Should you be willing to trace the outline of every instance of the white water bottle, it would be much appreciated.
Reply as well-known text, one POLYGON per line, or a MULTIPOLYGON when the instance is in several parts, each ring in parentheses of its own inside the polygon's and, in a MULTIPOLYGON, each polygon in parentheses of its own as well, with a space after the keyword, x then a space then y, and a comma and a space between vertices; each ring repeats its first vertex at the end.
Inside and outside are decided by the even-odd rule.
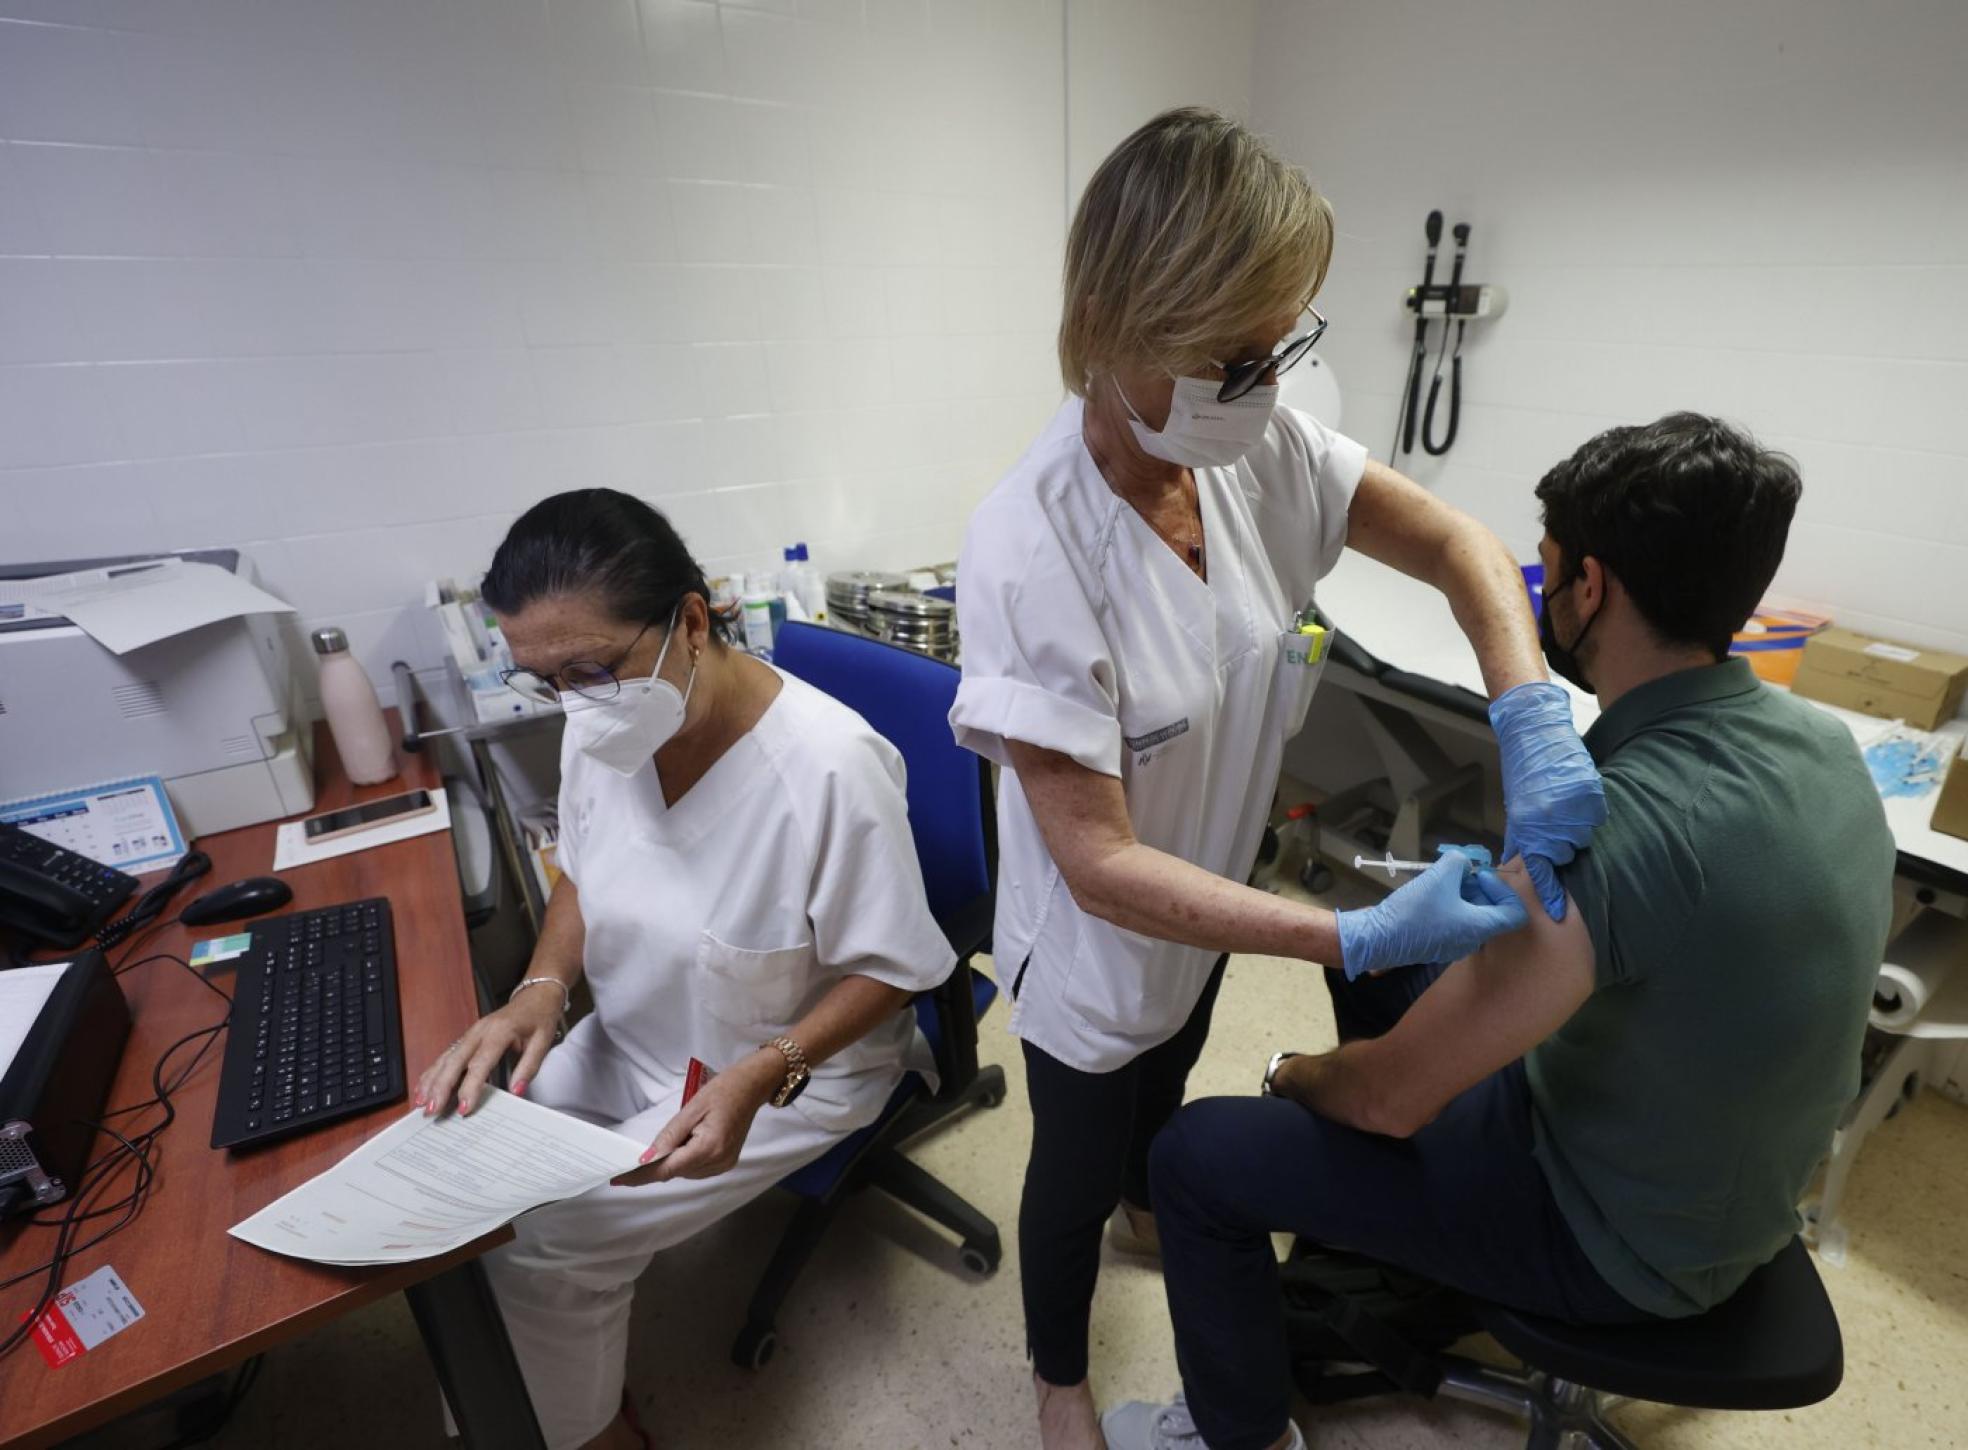
POLYGON ((395 777, 397 769, 392 739, 374 688, 365 671, 349 652, 345 634, 340 628, 330 627, 315 630, 310 638, 318 657, 320 694, 329 729, 348 778, 357 785, 373 784, 395 777))

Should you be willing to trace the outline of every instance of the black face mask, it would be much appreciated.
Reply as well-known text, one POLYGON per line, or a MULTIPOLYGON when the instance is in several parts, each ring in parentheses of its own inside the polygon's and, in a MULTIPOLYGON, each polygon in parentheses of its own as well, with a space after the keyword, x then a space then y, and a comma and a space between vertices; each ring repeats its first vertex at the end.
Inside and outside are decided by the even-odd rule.
MULTIPOLYGON (((1594 693, 1576 654, 1597 617, 1597 613, 1580 630, 1578 635, 1569 646, 1559 643, 1555 631, 1552 590, 1548 589, 1543 593, 1539 625, 1540 644, 1546 661, 1554 673, 1588 693, 1594 693)), ((1577 582, 1579 575, 1574 575, 1561 589, 1577 582)))

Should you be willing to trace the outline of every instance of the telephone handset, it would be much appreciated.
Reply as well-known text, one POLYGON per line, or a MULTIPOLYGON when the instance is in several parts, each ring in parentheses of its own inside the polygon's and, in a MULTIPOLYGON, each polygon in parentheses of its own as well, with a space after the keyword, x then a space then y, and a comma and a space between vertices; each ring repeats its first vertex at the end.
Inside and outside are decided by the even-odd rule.
POLYGON ((77 946, 96 933, 137 886, 136 878, 47 841, 17 826, 0 822, 0 925, 61 950, 77 946))

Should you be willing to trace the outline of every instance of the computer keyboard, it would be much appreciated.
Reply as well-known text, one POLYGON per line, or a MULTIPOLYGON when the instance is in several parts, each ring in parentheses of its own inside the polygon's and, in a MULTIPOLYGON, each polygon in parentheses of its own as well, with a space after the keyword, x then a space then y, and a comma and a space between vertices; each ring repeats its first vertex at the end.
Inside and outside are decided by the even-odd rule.
POLYGON ((406 1092, 390 905, 378 898, 252 921, 243 927, 252 936, 248 952, 229 963, 234 967, 233 1006, 213 1127, 212 1146, 238 1148, 295 1134, 392 1101, 406 1092))

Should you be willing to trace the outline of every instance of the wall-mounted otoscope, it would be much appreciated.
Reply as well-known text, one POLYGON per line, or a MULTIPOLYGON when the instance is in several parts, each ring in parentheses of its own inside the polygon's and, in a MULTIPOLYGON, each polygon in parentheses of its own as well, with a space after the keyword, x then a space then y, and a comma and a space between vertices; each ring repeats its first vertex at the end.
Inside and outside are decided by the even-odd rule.
MULTIPOLYGON (((1412 453, 1415 442, 1419 396, 1419 377, 1426 355, 1427 316, 1418 309, 1409 369, 1402 402, 1397 418, 1397 441, 1403 451, 1412 453)), ((1444 215, 1438 210, 1432 210, 1425 220, 1425 231, 1428 245, 1421 291, 1424 295, 1432 290, 1432 281, 1444 215)))
POLYGON ((1463 339, 1468 320, 1501 315, 1507 304, 1507 293, 1501 286, 1464 283, 1463 276, 1471 225, 1458 222, 1451 231, 1456 248, 1448 283, 1437 285, 1433 279, 1442 226, 1442 212, 1430 211, 1424 226, 1428 247, 1421 286, 1409 289, 1404 304, 1416 316, 1414 342, 1406 383, 1397 415, 1397 446, 1401 452, 1413 453, 1418 430, 1424 451, 1433 457, 1445 454, 1456 440, 1459 424, 1463 339), (1434 318, 1442 319, 1443 329, 1424 412, 1420 400, 1422 371, 1426 362, 1428 325, 1434 318), (1444 434, 1437 440, 1435 422, 1445 357, 1450 361, 1450 387, 1444 434), (1450 322, 1456 324, 1452 351, 1449 335, 1450 322))

